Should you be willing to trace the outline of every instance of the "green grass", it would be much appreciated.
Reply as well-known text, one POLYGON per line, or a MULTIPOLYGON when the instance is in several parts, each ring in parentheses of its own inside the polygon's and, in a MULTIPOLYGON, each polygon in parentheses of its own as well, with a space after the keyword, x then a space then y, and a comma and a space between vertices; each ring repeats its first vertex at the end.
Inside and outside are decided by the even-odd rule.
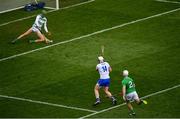
POLYGON ((34 104, 27 102, 18 101, 14 100, 1 99, 1 107, 3 107, 4 108, 0 108, 0 114, 2 119, 2 117, 6 118, 8 117, 12 118, 16 117, 27 118, 27 117, 32 118, 64 118, 62 117, 71 118, 78 118, 80 116, 86 115, 90 113, 88 112, 82 112, 74 110, 63 108, 49 106, 38 104, 34 104))
MULTIPOLYGON (((177 105, 178 100, 179 101, 178 97, 180 96, 179 93, 179 89, 175 89, 172 91, 168 92, 151 97, 146 100, 148 100, 148 104, 146 105, 141 105, 139 106, 134 103, 133 104, 133 105, 135 109, 136 115, 135 117, 138 118, 150 118, 148 117, 155 118, 170 118, 174 117, 179 118, 180 116, 178 115, 179 109, 179 105, 177 105), (176 96, 174 95, 175 93, 176 95, 176 96), (161 102, 163 103, 160 103, 161 102), (172 110, 174 111, 171 111, 172 110)), ((128 118, 131 116, 128 116, 128 110, 126 106, 122 106, 104 113, 98 114, 94 116, 91 117, 94 118, 119 118, 121 117, 126 118, 124 117, 128 118)))
MULTIPOLYGON (((112 78, 110 89, 115 96, 121 91, 121 78, 120 73, 125 69, 130 70, 130 76, 134 78, 139 95, 144 96, 160 90, 165 89, 180 84, 180 66, 179 62, 180 58, 179 51, 180 53, 179 20, 179 11, 173 13, 161 16, 102 33, 89 37, 80 39, 76 41, 56 46, 36 52, 4 61, 0 62, 0 94, 37 100, 65 105, 100 111, 100 110, 111 107, 111 103, 101 91, 101 96, 103 103, 99 106, 95 108, 91 106, 95 100, 93 89, 99 76, 95 69, 97 62, 97 57, 100 51, 100 46, 105 44, 105 57, 112 67, 111 80, 112 78)), ((115 0, 111 1, 103 0, 98 0, 88 4, 64 10, 51 13, 47 15, 49 29, 52 33, 51 39, 53 39, 55 43, 68 40, 77 37, 125 23, 178 8, 179 6, 175 4, 161 3, 151 0, 115 0)), ((9 99, 0 98, 0 117, 69 117, 67 118, 80 117, 91 113, 89 112, 72 110, 27 102, 18 101, 9 99)), ((32 25, 34 18, 26 20, 0 27, 0 58, 8 57, 20 53, 45 46, 47 44, 29 44, 27 40, 35 39, 36 35, 31 35, 18 42, 14 45, 8 43, 32 25)), ((180 106, 178 101, 179 93, 178 89, 160 95, 149 98, 149 104, 146 106, 135 107, 139 117, 178 117, 178 106, 180 106), (175 105, 174 109, 172 105, 175 105)), ((128 117, 127 113, 128 109, 124 106, 93 117, 128 117)), ((18 14, 13 17, 20 18, 22 11, 17 11, 6 14, 9 15, 18 14)), ((118 95, 118 105, 124 102, 118 95)), ((7 21, 13 20, 8 17, 4 17, 7 21)), ((0 24, 6 21, 0 20, 0 24)), ((27 15, 28 13, 23 13, 27 15)))

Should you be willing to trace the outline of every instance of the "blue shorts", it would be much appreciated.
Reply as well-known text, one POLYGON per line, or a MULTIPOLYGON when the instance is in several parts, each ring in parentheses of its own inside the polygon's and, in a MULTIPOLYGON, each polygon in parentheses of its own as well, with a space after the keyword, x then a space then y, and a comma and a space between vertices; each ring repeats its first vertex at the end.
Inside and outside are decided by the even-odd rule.
POLYGON ((109 87, 110 83, 110 79, 99 79, 97 83, 100 87, 109 87))

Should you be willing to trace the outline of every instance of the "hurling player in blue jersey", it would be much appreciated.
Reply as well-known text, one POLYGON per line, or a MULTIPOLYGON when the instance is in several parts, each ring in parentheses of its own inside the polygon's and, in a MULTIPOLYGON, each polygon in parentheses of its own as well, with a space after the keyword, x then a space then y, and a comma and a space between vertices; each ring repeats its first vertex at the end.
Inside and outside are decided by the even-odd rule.
POLYGON ((99 64, 97 64, 96 69, 99 73, 100 77, 100 78, 95 86, 94 91, 96 99, 96 103, 95 101, 94 106, 98 105, 98 103, 99 105, 101 101, 100 100, 99 94, 99 90, 102 86, 104 89, 104 91, 108 97, 112 100, 112 104, 115 105, 116 105, 116 101, 117 102, 115 98, 114 98, 109 90, 110 81, 110 77, 109 74, 112 70, 112 69, 109 64, 108 62, 105 62, 103 57, 101 56, 99 56, 98 59, 99 64))

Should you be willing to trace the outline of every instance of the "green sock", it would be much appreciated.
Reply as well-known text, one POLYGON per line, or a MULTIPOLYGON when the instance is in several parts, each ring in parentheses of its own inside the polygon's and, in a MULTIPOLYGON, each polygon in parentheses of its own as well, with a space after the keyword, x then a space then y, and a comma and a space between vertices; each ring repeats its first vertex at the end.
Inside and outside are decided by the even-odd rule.
POLYGON ((37 42, 35 41, 37 40, 31 40, 28 42, 33 43, 37 42))
POLYGON ((135 113, 133 109, 129 112, 131 113, 135 113))

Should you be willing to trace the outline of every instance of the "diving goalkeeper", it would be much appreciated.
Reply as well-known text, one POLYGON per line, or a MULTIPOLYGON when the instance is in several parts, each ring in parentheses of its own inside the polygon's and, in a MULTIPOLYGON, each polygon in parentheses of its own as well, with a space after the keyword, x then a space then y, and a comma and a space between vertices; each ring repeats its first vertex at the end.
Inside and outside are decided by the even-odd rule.
POLYGON ((50 34, 52 33, 48 32, 47 25, 47 18, 45 17, 46 11, 44 10, 43 9, 42 13, 36 16, 36 19, 34 23, 31 28, 26 31, 26 32, 22 34, 18 37, 12 41, 13 44, 17 42, 17 41, 25 36, 26 36, 32 33, 32 32, 36 33, 36 34, 38 37, 39 38, 35 40, 31 40, 28 42, 32 43, 43 42, 47 43, 51 43, 54 41, 47 39, 49 38, 46 38, 44 34, 43 34, 41 29, 44 25, 44 29, 45 31, 48 35, 52 35, 50 34))

